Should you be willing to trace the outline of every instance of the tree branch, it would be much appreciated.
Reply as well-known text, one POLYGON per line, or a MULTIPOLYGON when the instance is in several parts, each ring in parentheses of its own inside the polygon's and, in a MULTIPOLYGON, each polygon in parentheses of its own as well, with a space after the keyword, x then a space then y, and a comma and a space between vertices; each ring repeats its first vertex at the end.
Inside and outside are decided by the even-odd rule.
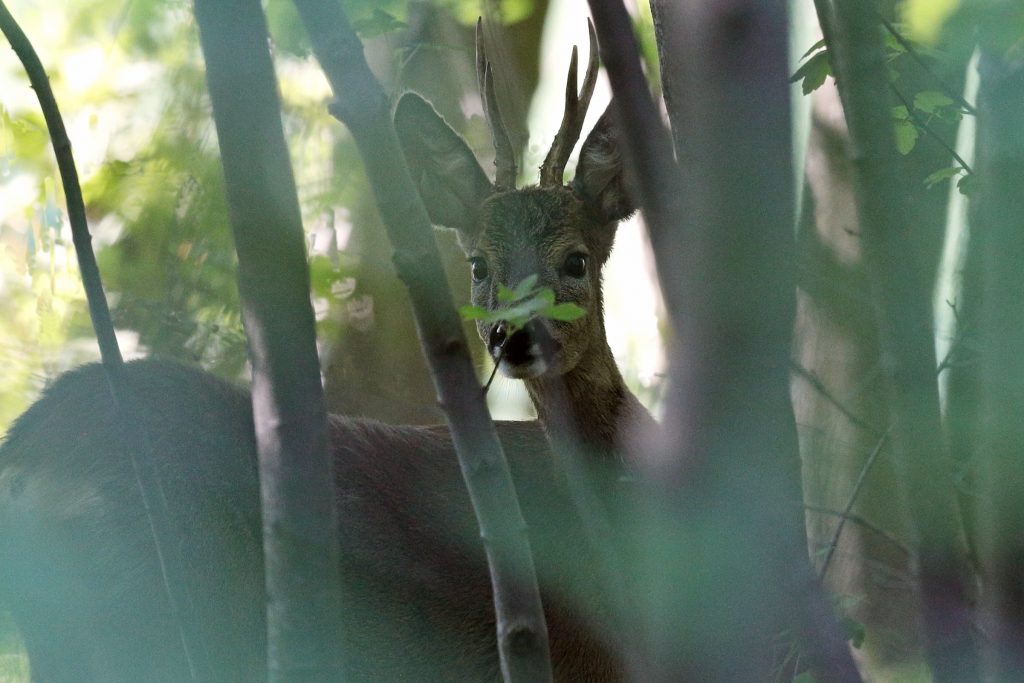
POLYGON ((892 426, 882 435, 864 463, 852 490, 847 503, 840 515, 840 520, 834 532, 826 555, 819 572, 819 577, 824 579, 838 545, 846 520, 850 514, 869 472, 882 449, 892 430, 892 426))
POLYGON ((973 175, 974 172, 970 165, 958 154, 952 146, 945 142, 939 134, 935 132, 917 112, 910 101, 893 85, 891 89, 894 94, 907 110, 908 115, 916 126, 930 137, 955 159, 964 171, 969 175, 973 175))
POLYGON ((919 566, 929 658, 937 681, 977 680, 978 664, 972 636, 972 598, 962 528, 959 523, 946 446, 942 434, 935 377, 936 361, 931 336, 931 317, 925 290, 913 265, 915 255, 909 240, 907 211, 898 193, 897 163, 893 127, 885 98, 888 85, 884 70, 885 57, 872 5, 861 0, 836 0, 835 9, 836 32, 831 46, 849 131, 855 175, 856 197, 866 265, 873 285, 876 313, 896 421, 894 444, 903 477, 920 559, 919 566))
POLYGON ((388 100, 367 66, 362 46, 337 0, 296 0, 296 5, 320 63, 335 93, 330 112, 347 125, 360 151, 387 233, 395 249, 394 262, 400 278, 407 284, 425 355, 436 383, 440 406, 444 409, 480 529, 490 567, 498 630, 498 649, 505 681, 551 681, 551 669, 546 627, 526 529, 511 480, 509 469, 474 373, 460 321, 455 312, 427 214, 410 177, 395 134, 388 100))
POLYGON ((875 14, 886 30, 906 51, 914 60, 933 80, 941 89, 943 93, 960 106, 966 114, 976 115, 976 109, 958 92, 948 86, 932 69, 924 60, 910 41, 908 41, 884 15, 876 10, 875 14))
POLYGON ((92 246, 83 198, 70 142, 47 75, 32 45, 3 2, 0 0, 0 28, 20 60, 39 101, 55 154, 66 200, 74 247, 90 313, 126 454, 130 460, 153 540, 168 602, 177 628, 190 677, 194 680, 206 680, 208 653, 200 632, 190 589, 185 577, 180 528, 168 504, 152 450, 151 441, 142 431, 141 420, 135 418, 133 404, 126 384, 123 359, 120 352, 92 246))

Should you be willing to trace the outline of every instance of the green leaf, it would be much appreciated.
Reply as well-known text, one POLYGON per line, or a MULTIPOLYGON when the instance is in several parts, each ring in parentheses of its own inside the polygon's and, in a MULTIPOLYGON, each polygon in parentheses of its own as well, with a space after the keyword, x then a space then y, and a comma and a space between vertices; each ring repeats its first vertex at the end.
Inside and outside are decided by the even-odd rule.
POLYGON ((890 32, 886 31, 885 34, 885 44, 891 58, 898 56, 906 52, 906 49, 902 43, 894 36, 890 32))
POLYGON ((804 95, 810 94, 824 83, 827 76, 831 75, 831 67, 827 50, 821 50, 812 56, 800 66, 790 79, 790 83, 802 80, 801 89, 804 95))
POLYGON ((853 647, 859 649, 863 644, 866 634, 865 628, 863 624, 847 616, 840 618, 842 628, 847 632, 848 639, 853 647))
POLYGON ((503 284, 499 282, 498 285, 497 299, 499 303, 509 303, 517 300, 514 294, 514 292, 503 284))
POLYGON ((515 299, 513 300, 520 300, 529 296, 533 291, 535 289, 538 277, 535 273, 523 279, 515 288, 513 292, 515 299))
POLYGON ((951 178, 964 169, 958 166, 953 167, 943 168, 929 175, 924 181, 925 186, 930 189, 932 187, 951 178))
POLYGON ((965 174, 957 183, 957 189, 962 194, 969 197, 973 196, 978 191, 978 182, 976 177, 972 174, 965 174))
POLYGON ((824 38, 822 38, 816 42, 802 55, 800 59, 802 60, 806 58, 810 55, 817 50, 824 48, 826 44, 824 38))
POLYGON ((897 149, 903 156, 908 154, 913 150, 919 135, 917 128, 910 120, 895 120, 895 132, 897 149))
POLYGON ((552 305, 542 311, 543 316, 559 321, 568 322, 576 320, 585 316, 586 310, 571 302, 552 305))
POLYGON ((793 679, 792 678, 792 683, 818 683, 814 676, 809 672, 802 672, 793 679))
POLYGON ((395 17, 387 12, 379 8, 375 8, 370 16, 358 19, 352 21, 352 25, 358 35, 362 38, 369 38, 381 35, 401 29, 406 28, 407 24, 399 20, 395 17))
POLYGON ((488 310, 480 306, 472 305, 464 305, 459 308, 459 313, 464 320, 478 320, 485 319, 489 314, 488 310))
POLYGON ((934 114, 938 109, 947 107, 953 104, 953 100, 941 92, 937 91, 922 91, 915 96, 913 104, 916 109, 928 114, 934 114))

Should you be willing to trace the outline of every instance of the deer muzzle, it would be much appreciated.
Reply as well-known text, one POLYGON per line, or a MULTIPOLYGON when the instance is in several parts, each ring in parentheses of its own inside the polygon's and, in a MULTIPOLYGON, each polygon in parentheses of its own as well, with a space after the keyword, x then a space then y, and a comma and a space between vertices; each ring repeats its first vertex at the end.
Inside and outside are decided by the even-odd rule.
POLYGON ((537 377, 545 373, 553 364, 559 346, 546 326, 542 321, 534 319, 528 322, 524 327, 509 334, 507 323, 502 322, 493 327, 489 336, 488 347, 492 358, 498 366, 502 374, 509 378, 521 379, 537 377))

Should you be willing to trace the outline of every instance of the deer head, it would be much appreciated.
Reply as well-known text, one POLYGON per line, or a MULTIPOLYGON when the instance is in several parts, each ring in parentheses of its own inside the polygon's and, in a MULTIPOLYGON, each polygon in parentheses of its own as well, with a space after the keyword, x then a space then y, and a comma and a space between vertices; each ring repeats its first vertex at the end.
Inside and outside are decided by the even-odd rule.
POLYGON ((622 164, 607 109, 582 145, 576 176, 569 185, 563 184, 564 167, 578 139, 596 80, 598 64, 596 35, 590 25, 590 57, 582 88, 577 90, 577 49, 572 50, 562 123, 542 166, 539 185, 516 189, 516 160, 495 98, 494 75, 483 49, 481 26, 477 25, 477 74, 486 116, 495 145, 495 180, 492 184, 463 139, 451 129, 430 104, 414 93, 406 93, 396 106, 395 123, 401 145, 433 223, 457 230, 459 243, 471 263, 473 304, 492 310, 498 308, 498 284, 511 288, 527 277, 536 274, 538 286, 553 289, 557 303, 572 302, 587 311, 585 317, 569 322, 535 319, 509 337, 505 323, 477 323, 479 335, 505 376, 527 379, 573 371, 588 354, 607 354, 602 305, 601 272, 611 250, 618 221, 635 209, 625 190, 622 164))

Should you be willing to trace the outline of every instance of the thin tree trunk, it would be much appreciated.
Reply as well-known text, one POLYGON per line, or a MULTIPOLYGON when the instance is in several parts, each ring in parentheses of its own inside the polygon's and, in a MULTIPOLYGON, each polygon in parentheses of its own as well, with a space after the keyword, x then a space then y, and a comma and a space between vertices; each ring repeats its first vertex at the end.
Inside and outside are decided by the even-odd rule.
POLYGON ((394 131, 389 103, 366 63, 360 43, 339 4, 331 0, 295 0, 317 56, 335 94, 331 112, 348 126, 359 148, 384 224, 395 250, 394 261, 399 277, 407 284, 426 358, 432 372, 441 405, 445 412, 484 543, 490 569, 497 621, 498 649, 504 680, 528 682, 552 680, 546 627, 528 538, 507 463, 473 370, 461 324, 455 312, 427 214, 411 180, 394 131))
POLYGON ((148 439, 135 415, 125 380, 124 363, 117 341, 91 240, 81 188, 69 138, 47 75, 32 45, 4 4, 0 0, 0 28, 21 61, 39 101, 55 153, 67 205, 74 247, 89 308, 90 317, 99 346, 102 362, 117 415, 126 456, 130 459, 153 540, 169 605, 179 632, 184 657, 192 680, 204 680, 208 665, 208 654, 200 636, 191 590, 184 576, 181 533, 174 514, 169 507, 148 439))
POLYGON ((341 610, 337 520, 327 442, 326 417, 318 363, 303 230, 293 175, 281 125, 280 108, 263 13, 258 0, 196 0, 195 7, 224 170, 232 227, 239 259, 239 287, 253 373, 252 395, 260 473, 267 596, 268 662, 271 681, 341 681, 340 620, 341 610))
POLYGON ((654 7, 657 16, 675 24, 673 32, 660 32, 659 48, 682 168, 682 190, 671 172, 671 149, 643 87, 638 65, 624 66, 623 49, 614 43, 630 38, 621 2, 591 2, 628 144, 626 156, 640 184, 640 196, 651 231, 661 279, 678 335, 666 423, 668 441, 647 466, 671 519, 651 543, 660 546, 649 571, 667 577, 652 592, 658 596, 654 676, 665 681, 697 676, 704 680, 768 680, 771 666, 769 642, 775 631, 791 624, 787 610, 796 610, 817 671, 827 680, 860 680, 840 632, 807 562, 799 497, 799 465, 787 376, 794 303, 792 215, 785 15, 784 2, 681 3, 654 7), (650 111, 635 115, 641 104, 650 111))
POLYGON ((872 287, 883 353, 883 370, 890 381, 891 399, 895 418, 894 445, 902 470, 912 524, 916 534, 925 628, 928 638, 929 659, 937 681, 977 680, 978 668, 972 633, 972 598, 965 548, 939 414, 929 298, 914 264, 916 255, 908 234, 909 218, 898 189, 897 161, 880 30, 872 4, 857 0, 837 0, 834 7, 833 59, 850 134, 862 245, 872 287))
POLYGON ((978 457, 982 480, 982 543, 986 581, 985 603, 992 616, 997 681, 1019 680, 1024 673, 1024 457, 1024 420, 1021 416, 1024 395, 1024 195, 1021 190, 1024 179, 1024 68, 989 49, 983 49, 979 69, 981 78, 978 104, 977 163, 980 184, 973 228, 981 250, 982 278, 980 349, 982 388, 978 457))

